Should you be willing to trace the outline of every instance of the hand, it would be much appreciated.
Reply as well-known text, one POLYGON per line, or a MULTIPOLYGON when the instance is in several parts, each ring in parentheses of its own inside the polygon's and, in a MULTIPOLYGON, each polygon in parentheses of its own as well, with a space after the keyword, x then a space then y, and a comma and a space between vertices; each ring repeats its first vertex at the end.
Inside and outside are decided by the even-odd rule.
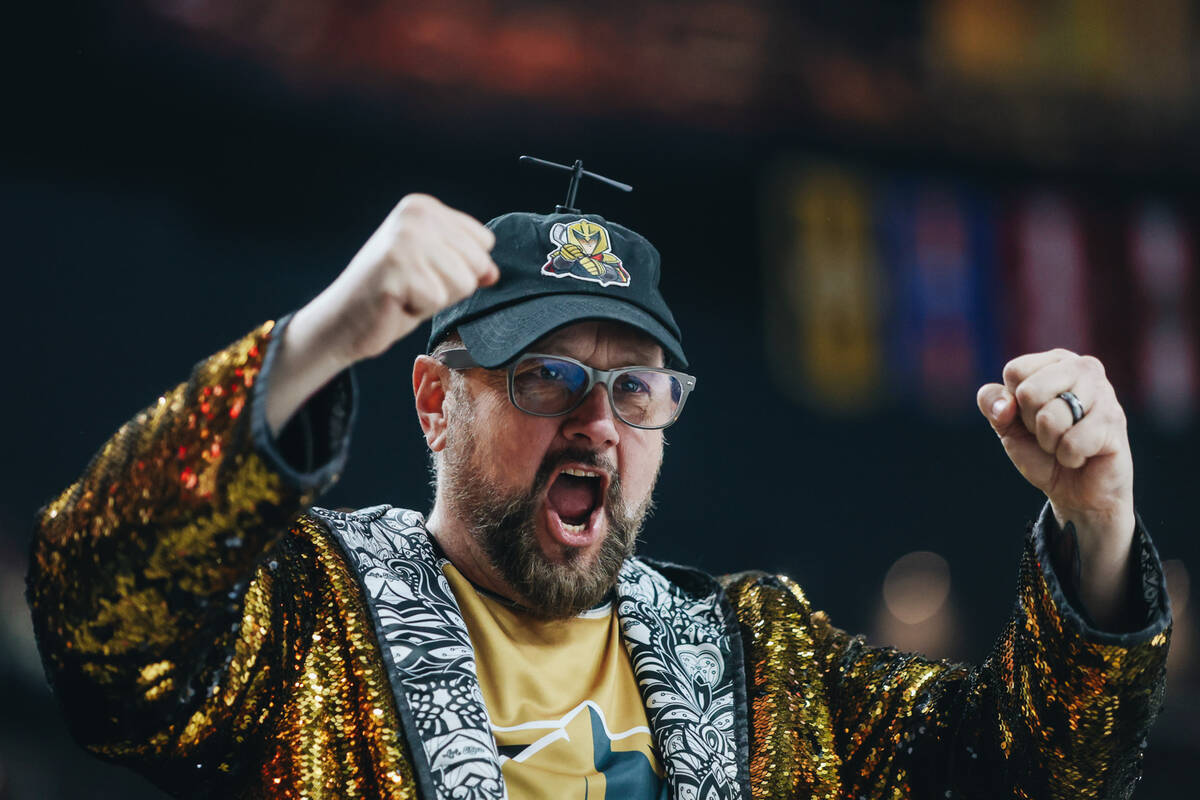
POLYGON ((297 313, 287 327, 268 391, 267 419, 272 432, 277 433, 296 410, 329 379, 357 361, 379 355, 439 311, 472 294, 477 288, 495 283, 500 273, 489 255, 495 241, 491 231, 468 215, 450 208, 429 195, 412 194, 402 199, 333 283, 297 313))
POLYGON ((406 195, 377 229, 334 283, 298 314, 291 326, 313 324, 341 348, 346 365, 381 354, 437 312, 471 295, 478 287, 494 284, 500 275, 489 254, 495 242, 492 232, 469 215, 450 208, 429 195, 406 195))
POLYGON ((1098 359, 1059 349, 1016 357, 1003 368, 1003 384, 985 384, 976 397, 981 412, 988 418, 1014 465, 1028 481, 1047 495, 1060 527, 1074 521, 1078 536, 1082 569, 1081 596, 1097 621, 1116 618, 1124 595, 1124 582, 1135 523, 1133 507, 1133 469, 1125 415, 1098 359), (1086 416, 1074 424, 1070 407, 1058 394, 1073 391, 1083 407, 1086 416))

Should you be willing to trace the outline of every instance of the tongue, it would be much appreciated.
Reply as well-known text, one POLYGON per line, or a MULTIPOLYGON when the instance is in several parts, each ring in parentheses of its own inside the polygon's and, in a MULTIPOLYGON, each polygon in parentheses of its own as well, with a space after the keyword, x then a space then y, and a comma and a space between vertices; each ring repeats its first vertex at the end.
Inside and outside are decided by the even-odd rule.
POLYGON ((551 508, 565 521, 572 524, 578 524, 586 520, 592 509, 594 502, 592 483, 595 479, 577 477, 565 474, 560 474, 549 489, 548 498, 551 508))

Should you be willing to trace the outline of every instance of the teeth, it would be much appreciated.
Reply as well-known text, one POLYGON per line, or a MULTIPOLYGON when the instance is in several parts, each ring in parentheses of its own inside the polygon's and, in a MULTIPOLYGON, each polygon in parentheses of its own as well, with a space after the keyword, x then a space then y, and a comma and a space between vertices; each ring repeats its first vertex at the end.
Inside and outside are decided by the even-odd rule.
POLYGON ((564 473, 572 476, 588 478, 599 478, 598 474, 594 472, 590 472, 576 468, 564 469, 564 473))
POLYGON ((562 526, 564 530, 570 533, 580 533, 584 532, 586 528, 586 524, 570 524, 562 522, 562 526))

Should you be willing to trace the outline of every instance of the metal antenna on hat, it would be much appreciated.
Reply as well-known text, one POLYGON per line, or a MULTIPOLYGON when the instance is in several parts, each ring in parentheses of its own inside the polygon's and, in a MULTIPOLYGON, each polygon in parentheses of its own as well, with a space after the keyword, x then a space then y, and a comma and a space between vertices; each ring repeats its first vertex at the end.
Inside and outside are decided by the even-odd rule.
POLYGON ((571 176, 565 205, 556 205, 556 213, 583 213, 574 207, 575 200, 579 183, 582 176, 587 176, 626 192, 632 192, 632 186, 583 169, 583 162, 577 159, 573 166, 569 166, 525 155, 521 155, 519 161, 570 172, 571 176))

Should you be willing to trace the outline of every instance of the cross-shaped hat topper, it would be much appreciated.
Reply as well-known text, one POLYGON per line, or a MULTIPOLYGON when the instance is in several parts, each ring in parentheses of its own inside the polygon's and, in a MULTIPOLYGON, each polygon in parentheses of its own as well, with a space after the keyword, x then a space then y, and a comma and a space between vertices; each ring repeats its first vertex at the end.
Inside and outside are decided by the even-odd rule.
POLYGON ((581 177, 586 176, 594 179, 626 192, 632 191, 632 186, 583 169, 583 162, 577 159, 573 166, 569 166, 525 155, 521 155, 519 161, 570 172, 571 176, 565 204, 556 206, 556 213, 581 214, 579 210, 573 207, 578 187, 581 177))

